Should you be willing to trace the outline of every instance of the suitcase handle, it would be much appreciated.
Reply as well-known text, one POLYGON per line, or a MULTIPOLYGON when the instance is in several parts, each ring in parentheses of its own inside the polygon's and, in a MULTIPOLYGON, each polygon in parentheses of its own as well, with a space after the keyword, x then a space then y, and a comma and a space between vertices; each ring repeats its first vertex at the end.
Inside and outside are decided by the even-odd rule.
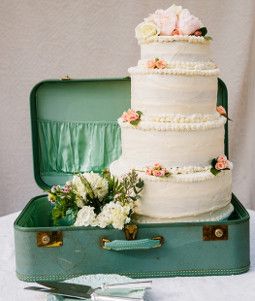
POLYGON ((114 240, 112 241, 106 238, 102 238, 101 241, 101 245, 103 249, 108 250, 118 251, 135 250, 141 250, 158 248, 162 246, 164 242, 164 238, 161 236, 157 236, 150 239, 129 240, 114 240))

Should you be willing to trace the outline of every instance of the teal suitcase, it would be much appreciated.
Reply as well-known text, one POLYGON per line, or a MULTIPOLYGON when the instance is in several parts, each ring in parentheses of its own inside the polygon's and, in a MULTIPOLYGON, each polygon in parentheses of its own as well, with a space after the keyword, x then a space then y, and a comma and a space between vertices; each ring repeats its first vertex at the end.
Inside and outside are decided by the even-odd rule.
MULTIPOLYGON (((232 200, 235 210, 228 219, 220 222, 194 223, 148 224, 130 225, 122 231, 109 228, 104 229, 89 227, 53 227, 51 217, 52 208, 45 194, 32 199, 14 222, 17 278, 24 281, 62 280, 86 274, 107 273, 116 273, 136 278, 182 276, 225 275, 245 273, 249 268, 249 214, 234 195, 232 200)), ((55 184, 64 184, 76 171, 99 171, 106 167, 121 154, 120 129, 116 121, 123 111, 130 107, 130 78, 123 79, 91 80, 52 80, 41 82, 34 87, 30 98, 35 182, 44 190, 55 184)), ((218 104, 227 107, 227 88, 219 78, 218 83, 218 104)), ((228 130, 226 124, 225 151, 228 154, 228 130)))

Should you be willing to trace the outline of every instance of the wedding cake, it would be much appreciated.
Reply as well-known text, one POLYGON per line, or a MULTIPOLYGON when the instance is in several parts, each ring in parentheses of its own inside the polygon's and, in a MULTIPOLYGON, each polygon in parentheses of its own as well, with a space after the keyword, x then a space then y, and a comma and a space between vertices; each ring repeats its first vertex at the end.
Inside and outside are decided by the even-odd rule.
POLYGON ((144 181, 144 189, 136 210, 138 221, 145 222, 207 221, 214 221, 221 220, 229 216, 233 210, 231 203, 232 164, 224 154, 224 126, 227 120, 227 115, 225 110, 222 106, 216 107, 219 70, 211 58, 210 49, 211 37, 207 36, 207 30, 199 19, 180 6, 173 5, 166 10, 158 10, 136 27, 136 36, 141 48, 141 58, 136 66, 129 69, 131 77, 131 108, 120 117, 118 121, 121 128, 122 154, 120 158, 111 164, 110 169, 113 175, 120 176, 132 169, 136 170, 144 181))

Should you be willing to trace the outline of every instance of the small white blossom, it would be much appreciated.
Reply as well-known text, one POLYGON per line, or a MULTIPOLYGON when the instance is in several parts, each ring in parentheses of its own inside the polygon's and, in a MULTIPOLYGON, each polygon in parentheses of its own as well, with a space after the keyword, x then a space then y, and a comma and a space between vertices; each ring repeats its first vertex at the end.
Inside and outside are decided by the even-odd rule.
POLYGON ((76 175, 74 175, 72 182, 73 185, 75 190, 77 191, 78 196, 79 196, 85 200, 86 200, 86 191, 85 187, 80 178, 80 176, 76 175))
POLYGON ((108 184, 107 180, 103 178, 103 177, 96 173, 90 172, 92 173, 84 173, 83 175, 87 180, 89 182, 95 196, 96 197, 100 200, 102 200, 108 192, 108 184))
POLYGON ((96 222, 99 227, 104 228, 108 225, 112 225, 114 228, 119 229, 123 229, 124 225, 129 222, 130 222, 130 217, 129 219, 128 215, 131 209, 130 205, 126 205, 122 206, 119 202, 110 202, 104 206, 102 212, 97 216, 97 220, 96 222))
POLYGON ((83 206, 83 208, 79 210, 77 216, 76 220, 74 224, 74 226, 94 226, 96 215, 94 212, 94 208, 89 206, 83 206))

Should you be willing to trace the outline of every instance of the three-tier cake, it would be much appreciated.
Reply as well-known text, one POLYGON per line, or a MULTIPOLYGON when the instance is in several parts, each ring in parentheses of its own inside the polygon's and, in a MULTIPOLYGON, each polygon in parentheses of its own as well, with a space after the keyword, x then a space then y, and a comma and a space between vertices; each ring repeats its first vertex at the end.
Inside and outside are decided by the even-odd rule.
POLYGON ((219 70, 211 58, 209 46, 211 38, 207 36, 207 30, 199 19, 190 14, 189 10, 173 5, 166 10, 158 10, 136 27, 136 36, 141 47, 141 57, 137 66, 129 69, 131 76, 131 109, 124 113, 118 121, 121 128, 122 148, 122 154, 118 161, 113 162, 110 168, 114 175, 121 176, 131 169, 135 169, 143 179, 145 184, 143 195, 136 209, 138 222, 163 222, 220 220, 229 216, 233 209, 231 202, 232 164, 224 154, 224 126, 227 120, 226 110, 222 107, 216 107, 217 95, 217 86, 219 70))

